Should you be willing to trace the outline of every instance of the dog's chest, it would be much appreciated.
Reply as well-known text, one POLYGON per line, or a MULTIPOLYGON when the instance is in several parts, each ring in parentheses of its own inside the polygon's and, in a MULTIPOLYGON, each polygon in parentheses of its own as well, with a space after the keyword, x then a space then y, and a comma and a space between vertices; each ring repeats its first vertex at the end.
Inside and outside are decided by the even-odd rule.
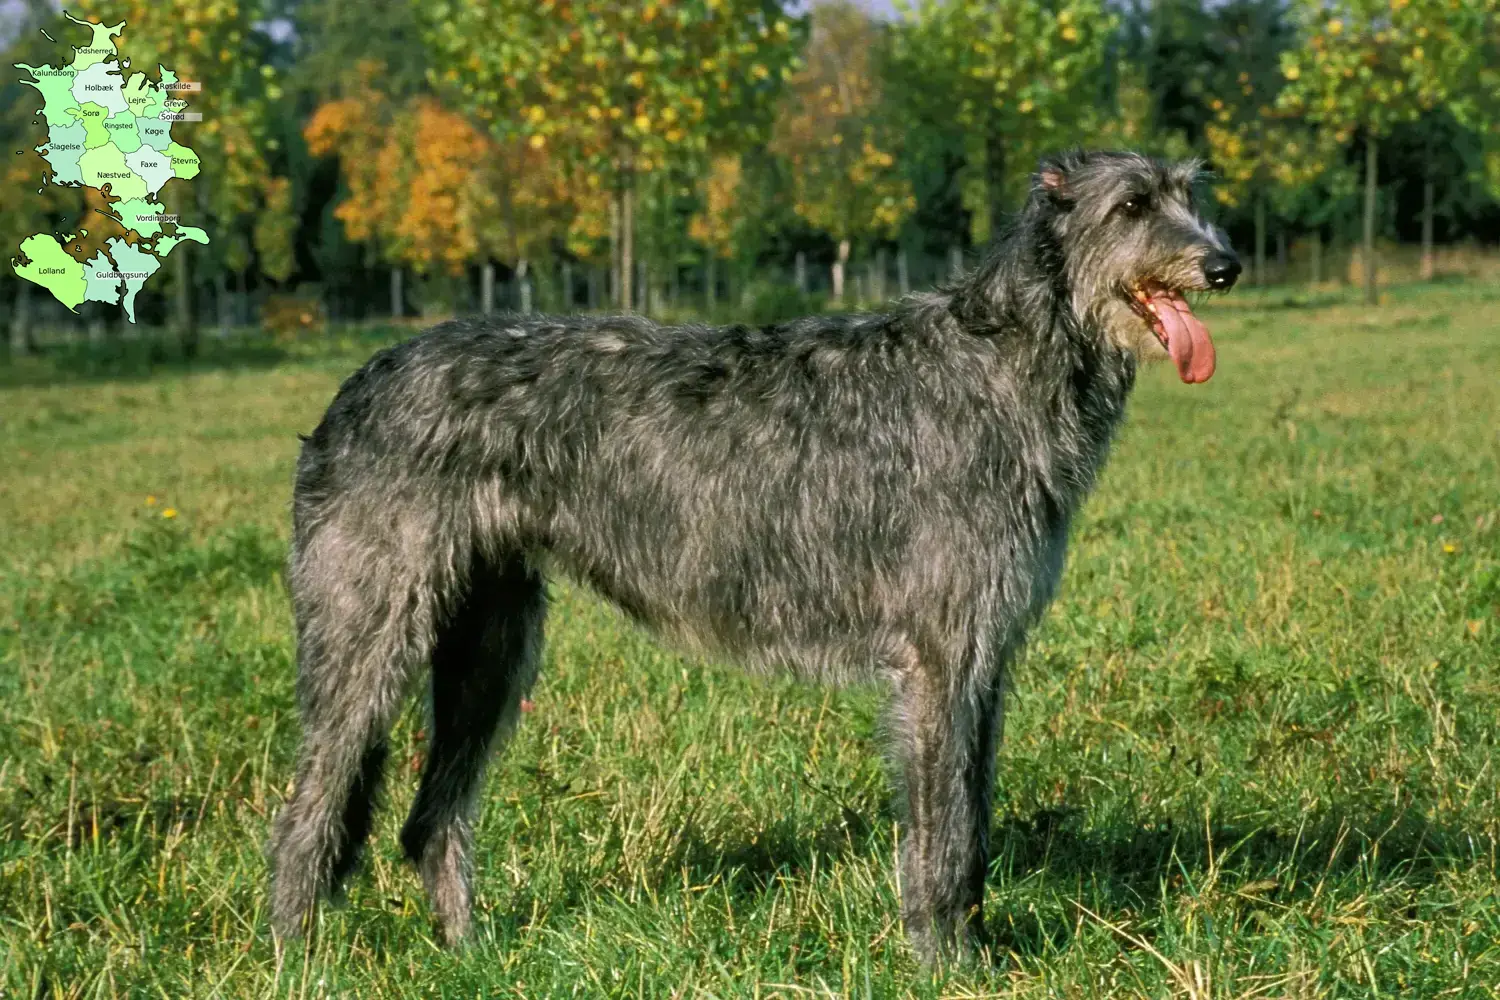
POLYGON ((1030 419, 1016 428, 1014 455, 1021 471, 1011 493, 1002 553, 998 551, 1000 582, 1021 622, 1034 621, 1054 597, 1063 571, 1071 523, 1087 499, 1107 458, 1112 439, 1121 419, 1134 370, 1095 367, 1088 378, 1076 378, 1056 389, 1049 407, 1031 412, 1030 419))

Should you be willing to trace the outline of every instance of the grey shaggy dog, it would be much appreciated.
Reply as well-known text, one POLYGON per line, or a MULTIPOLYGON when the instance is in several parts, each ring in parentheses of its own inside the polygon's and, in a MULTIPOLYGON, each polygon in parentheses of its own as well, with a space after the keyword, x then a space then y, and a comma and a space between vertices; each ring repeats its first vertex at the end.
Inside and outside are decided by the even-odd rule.
POLYGON ((1221 234, 1200 218, 1191 200, 1199 168, 1126 153, 1069 153, 1041 164, 1026 205, 980 265, 945 289, 904 299, 882 314, 816 317, 762 328, 661 327, 638 317, 456 319, 376 356, 345 382, 297 462, 290 580, 297 630, 303 740, 294 791, 273 831, 272 921, 279 936, 306 930, 318 896, 342 884, 367 837, 390 724, 424 664, 431 664, 431 737, 424 775, 400 840, 422 875, 445 940, 456 943, 470 924, 470 813, 495 736, 511 729, 538 668, 550 568, 585 582, 643 624, 690 648, 833 683, 879 680, 891 689, 889 728, 904 807, 900 854, 903 920, 919 954, 929 959, 980 947, 993 783, 1007 665, 1056 590, 1071 520, 1096 480, 1142 357, 1170 355, 1185 382, 1212 375, 1214 348, 1181 292, 1231 287, 1240 267, 1221 234))

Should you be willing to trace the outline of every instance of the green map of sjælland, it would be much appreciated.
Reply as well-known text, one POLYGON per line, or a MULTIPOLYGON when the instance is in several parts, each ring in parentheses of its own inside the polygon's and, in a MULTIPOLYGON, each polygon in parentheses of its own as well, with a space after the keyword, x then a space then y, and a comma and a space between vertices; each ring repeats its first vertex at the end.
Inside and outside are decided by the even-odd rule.
POLYGON ((117 60, 115 42, 126 22, 107 27, 68 16, 71 20, 92 30, 92 40, 65 66, 15 64, 31 76, 21 81, 40 92, 48 132, 46 141, 36 148, 51 168, 50 182, 61 186, 98 189, 106 195, 109 215, 128 231, 127 238, 112 237, 91 259, 82 263, 63 248, 80 233, 59 238, 42 232, 24 239, 11 263, 18 275, 47 289, 71 311, 86 300, 120 304, 133 324, 135 297, 173 249, 184 241, 210 242, 204 230, 175 223, 157 199, 158 191, 172 178, 192 179, 199 173, 199 159, 192 150, 172 140, 172 127, 186 103, 174 96, 175 73, 161 66, 156 82, 143 72, 124 75, 130 60, 117 60))

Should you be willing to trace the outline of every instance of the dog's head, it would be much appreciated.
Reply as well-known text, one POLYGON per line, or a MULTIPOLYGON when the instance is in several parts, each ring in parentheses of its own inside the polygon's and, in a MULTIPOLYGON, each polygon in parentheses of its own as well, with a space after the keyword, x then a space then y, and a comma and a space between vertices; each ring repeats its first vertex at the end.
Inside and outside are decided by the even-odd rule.
POLYGON ((1078 152, 1044 160, 1033 178, 1032 208, 1044 212, 1061 247, 1075 311, 1086 324, 1102 331, 1113 343, 1143 359, 1172 358, 1184 383, 1204 382, 1214 373, 1214 348, 1204 324, 1195 316, 1183 293, 1227 290, 1233 286, 1242 268, 1223 233, 1200 216, 1193 201, 1201 166, 1195 162, 1171 163, 1132 153, 1078 152))

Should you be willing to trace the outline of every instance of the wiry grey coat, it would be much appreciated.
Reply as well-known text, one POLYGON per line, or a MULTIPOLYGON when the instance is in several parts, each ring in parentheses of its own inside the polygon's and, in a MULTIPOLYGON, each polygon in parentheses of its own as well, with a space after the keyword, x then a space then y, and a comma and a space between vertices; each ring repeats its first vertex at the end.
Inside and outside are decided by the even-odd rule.
POLYGON ((344 878, 367 835, 387 729, 412 678, 431 661, 434 720, 425 777, 402 837, 450 940, 468 926, 468 813, 494 734, 510 726, 536 670, 545 605, 543 574, 554 569, 585 582, 643 623, 686 646, 833 683, 877 678, 892 688, 891 730, 903 788, 902 885, 904 921, 924 955, 978 941, 1004 668, 1058 584, 1070 520, 1096 479, 1135 376, 1138 330, 1123 331, 1117 291, 1137 275, 1192 270, 1223 245, 1212 231, 1177 220, 1174 242, 1157 233, 1111 273, 1076 271, 1112 223, 1083 213, 1131 184, 1185 200, 1193 168, 1093 153, 1060 160, 1068 197, 1045 182, 985 263, 948 289, 903 300, 886 314, 812 318, 766 328, 662 327, 634 317, 458 319, 378 355, 344 384, 298 461, 290 580, 298 629, 304 743, 295 792, 276 824, 273 917, 281 933, 297 932, 320 892, 344 878))

